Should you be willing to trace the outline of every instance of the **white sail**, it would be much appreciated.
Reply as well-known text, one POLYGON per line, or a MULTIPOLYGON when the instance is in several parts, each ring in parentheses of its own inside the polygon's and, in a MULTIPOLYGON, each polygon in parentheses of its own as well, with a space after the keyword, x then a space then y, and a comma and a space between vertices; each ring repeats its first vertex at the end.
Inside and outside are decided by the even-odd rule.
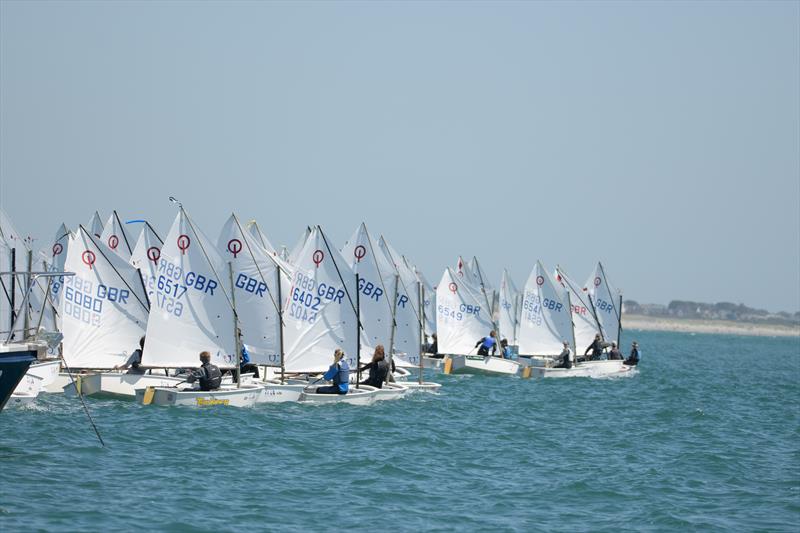
POLYGON ((230 299, 228 266, 219 255, 211 241, 191 222, 182 208, 176 217, 161 249, 156 275, 156 289, 147 326, 147 339, 143 357, 143 365, 158 367, 196 367, 200 365, 199 352, 206 351, 211 352, 211 362, 217 366, 229 368, 238 365, 238 355, 236 349, 233 309, 230 299))
POLYGON ((436 331, 436 312, 437 306, 436 293, 436 289, 425 277, 420 269, 414 267, 414 271, 424 290, 424 298, 423 302, 425 325, 425 335, 430 338, 436 331))
POLYGON ((596 315, 602 329, 604 339, 608 342, 619 342, 621 317, 620 294, 610 283, 604 271, 603 265, 599 261, 594 271, 587 281, 585 288, 590 298, 590 302, 594 307, 596 315))
POLYGON ((557 355, 561 353, 564 340, 574 345, 572 321, 567 289, 553 279, 542 264, 538 260, 525 285, 520 318, 519 337, 519 353, 526 355, 557 355))
POLYGON ((10 248, 17 248, 17 257, 24 257, 25 252, 31 249, 31 239, 20 233, 6 212, 0 207, 0 237, 2 237, 10 248))
POLYGON ((488 277, 482 268, 476 256, 473 256, 469 264, 469 269, 475 280, 478 285, 483 287, 487 294, 491 294, 494 289, 492 287, 488 277))
POLYGON ((242 341, 247 347, 252 363, 274 366, 281 366, 281 351, 280 340, 281 328, 279 312, 281 301, 279 294, 287 294, 290 287, 290 277, 285 271, 281 274, 283 292, 278 292, 278 278, 280 270, 273 256, 261 245, 261 241, 249 231, 244 231, 235 215, 231 215, 221 232, 217 245, 217 250, 221 256, 231 262, 233 269, 233 297, 243 337, 242 341))
POLYGON ((155 297, 157 277, 156 275, 163 242, 154 229, 149 223, 145 222, 129 260, 132 265, 139 270, 142 278, 142 282, 146 290, 151 306, 155 297))
POLYGON ((396 327, 394 339, 395 355, 401 364, 415 366, 419 364, 420 349, 422 342, 420 338, 420 324, 421 312, 419 302, 419 282, 415 273, 409 266, 405 258, 397 253, 381 235, 378 242, 378 247, 383 253, 387 260, 394 268, 394 272, 398 277, 398 292, 395 304, 395 319, 396 327))
POLYGON ((288 262, 294 265, 299 259, 299 257, 312 231, 310 227, 307 227, 294 246, 289 254, 288 258, 288 262))
POLYGON ((344 349, 349 365, 354 368, 357 362, 358 327, 355 306, 356 284, 355 275, 339 252, 328 241, 319 226, 312 229, 302 248, 296 255, 296 266, 290 292, 284 296, 284 323, 285 370, 289 372, 306 371, 324 371, 332 364, 334 351, 338 348, 344 349))
POLYGON ((574 346, 576 354, 583 354, 585 350, 594 340, 595 335, 601 332, 592 307, 585 291, 577 284, 558 266, 555 272, 555 277, 558 282, 568 290, 574 328, 575 345, 574 346))
POLYGON ((65 278, 62 294, 62 311, 63 355, 69 367, 107 369, 124 363, 132 351, 138 348, 140 338, 144 335, 148 314, 145 297, 136 269, 95 239, 81 225, 75 236, 70 237, 65 265, 66 270, 76 274, 65 278))
POLYGON ((255 240, 256 243, 269 254, 273 256, 278 256, 277 250, 268 239, 261 229, 256 220, 251 220, 246 224, 246 229, 255 240))
POLYGON ((494 327, 488 312, 484 304, 485 298, 472 284, 464 283, 458 275, 448 268, 444 272, 436 291, 437 303, 436 325, 438 340, 438 349, 440 353, 455 354, 466 354, 475 353, 475 344, 482 338, 488 335, 494 327))
POLYGON ((105 225, 100 237, 101 241, 110 249, 126 261, 129 261, 132 253, 131 243, 116 211, 113 211, 105 225))
POLYGON ((95 238, 101 238, 104 228, 102 220, 98 212, 96 210, 90 220, 86 228, 95 238))
POLYGON ((361 347, 361 359, 367 361, 371 358, 375 345, 382 344, 388 352, 392 330, 393 316, 393 302, 396 288, 394 269, 385 256, 374 244, 364 223, 361 223, 341 250, 342 255, 352 271, 359 276, 358 285, 361 321, 363 332, 361 347))
POLYGON ((504 338, 508 340, 509 345, 517 345, 517 332, 519 312, 519 292, 508 272, 504 268, 499 291, 499 315, 498 322, 500 338, 504 338))

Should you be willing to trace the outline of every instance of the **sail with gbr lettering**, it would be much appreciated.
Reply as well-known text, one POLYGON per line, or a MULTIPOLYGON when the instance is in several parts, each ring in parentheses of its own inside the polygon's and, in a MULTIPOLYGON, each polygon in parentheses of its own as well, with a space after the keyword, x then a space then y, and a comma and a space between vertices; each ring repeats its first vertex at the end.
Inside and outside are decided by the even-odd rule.
POLYGON ((237 217, 233 213, 222 229, 217 245, 217 250, 221 256, 231 262, 233 269, 233 298, 242 334, 242 340, 247 347, 251 362, 272 366, 280 366, 281 358, 281 327, 279 311, 281 303, 280 294, 288 294, 291 282, 290 273, 279 267, 275 257, 261 245, 261 240, 249 231, 243 229, 237 217), (279 278, 282 285, 282 291, 278 290, 279 278))
POLYGON ((604 339, 608 342, 619 342, 621 327, 621 309, 620 294, 609 282, 602 265, 599 261, 584 287, 590 298, 590 302, 594 307, 597 318, 603 332, 604 339))
POLYGON ((494 326, 484 304, 485 300, 484 296, 471 283, 464 283, 458 275, 448 268, 444 272, 436 291, 437 303, 436 323, 439 353, 456 354, 469 354, 475 352, 475 344, 492 330, 494 326))
POLYGON ((146 301, 137 270, 92 236, 80 225, 75 235, 69 237, 65 269, 76 274, 65 278, 61 297, 63 345, 63 357, 71 368, 109 369, 126 362, 131 352, 138 348, 140 339, 144 334, 148 318, 146 301))
POLYGON ((342 255, 352 271, 358 274, 358 285, 361 321, 363 332, 361 347, 361 360, 369 361, 375 347, 381 343, 389 354, 394 317, 393 302, 397 290, 394 269, 385 256, 375 245, 364 223, 361 223, 341 250, 342 255))
POLYGON ((564 341, 569 342, 574 347, 572 320, 567 289, 553 279, 539 260, 537 261, 529 276, 525 286, 521 309, 519 333, 519 353, 524 355, 555 356, 561 353, 564 341))
POLYGON ((358 328, 355 303, 356 287, 355 275, 339 252, 329 242, 319 226, 315 226, 310 232, 302 248, 297 252, 295 268, 289 294, 284 296, 284 340, 285 354, 284 363, 286 372, 325 371, 332 364, 334 351, 338 348, 344 349, 349 366, 354 369, 357 362, 358 328))
POLYGON ((205 236, 189 218, 185 211, 181 208, 174 221, 161 249, 156 274, 155 291, 147 327, 147 339, 143 357, 143 365, 154 367, 196 367, 200 365, 199 352, 210 351, 212 363, 220 367, 229 368, 239 365, 236 350, 234 318, 230 294, 228 266, 218 253, 212 241, 205 236))

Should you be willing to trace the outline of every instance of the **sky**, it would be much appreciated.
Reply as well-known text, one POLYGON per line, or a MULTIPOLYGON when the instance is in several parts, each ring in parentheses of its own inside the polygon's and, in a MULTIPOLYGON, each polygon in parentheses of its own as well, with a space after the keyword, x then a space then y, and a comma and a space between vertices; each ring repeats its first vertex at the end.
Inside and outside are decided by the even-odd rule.
POLYGON ((630 299, 661 304, 676 299, 735 302, 776 311, 800 311, 800 2, 776 2, 24 2, 0 1, 0 205, 37 245, 47 246, 62 222, 73 228, 99 210, 104 220, 115 208, 123 219, 147 218, 165 236, 177 211, 167 197, 176 196, 204 231, 215 238, 231 211, 245 219, 256 218, 273 244, 292 246, 307 224, 319 224, 340 247, 363 220, 376 238, 381 233, 435 283, 458 256, 476 256, 498 286, 503 267, 521 287, 537 258, 583 282, 600 259, 610 279, 630 299))

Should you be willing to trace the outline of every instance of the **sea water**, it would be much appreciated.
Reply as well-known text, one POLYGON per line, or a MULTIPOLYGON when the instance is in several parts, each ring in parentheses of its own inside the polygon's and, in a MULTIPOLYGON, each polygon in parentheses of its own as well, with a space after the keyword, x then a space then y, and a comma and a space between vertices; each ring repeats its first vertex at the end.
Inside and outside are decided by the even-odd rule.
POLYGON ((800 526, 800 339, 634 332, 625 332, 624 349, 636 338, 644 354, 637 374, 626 378, 596 380, 584 378, 541 380, 483 376, 428 376, 444 385, 439 395, 420 394, 367 407, 344 406, 264 405, 250 410, 220 407, 204 409, 144 407, 131 401, 86 399, 107 447, 100 447, 76 398, 44 394, 32 408, 0 413, 0 529, 4 531, 241 531, 246 530, 551 531, 797 531, 800 526))

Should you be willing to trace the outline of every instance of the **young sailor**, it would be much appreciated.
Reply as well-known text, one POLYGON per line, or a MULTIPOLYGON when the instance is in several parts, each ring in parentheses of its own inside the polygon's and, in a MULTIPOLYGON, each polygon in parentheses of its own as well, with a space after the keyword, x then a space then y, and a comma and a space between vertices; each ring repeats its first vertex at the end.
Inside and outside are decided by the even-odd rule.
POLYGON ((316 394, 347 394, 349 387, 349 374, 350 370, 346 360, 344 357, 344 353, 341 349, 337 349, 334 354, 334 362, 323 376, 323 379, 334 382, 332 386, 317 387, 316 394))
POLYGON ((260 376, 258 366, 252 363, 251 362, 247 346, 243 343, 241 329, 237 330, 240 341, 241 348, 240 361, 240 375, 246 373, 253 373, 253 378, 259 378, 260 376))
POLYGON ((566 369, 572 368, 572 361, 570 355, 569 341, 563 341, 563 349, 559 356, 560 358, 560 364, 554 368, 568 368, 566 369))
POLYGON ((443 358, 443 356, 438 354, 438 341, 436 332, 431 334, 432 341, 427 347, 426 352, 430 354, 435 358, 443 358))
POLYGON ((502 357, 505 359, 513 359, 513 352, 510 346, 508 346, 508 342, 507 339, 502 339, 501 342, 502 353, 502 357))
POLYGON ((140 338, 139 344, 140 348, 135 350, 124 364, 115 366, 113 370, 127 369, 129 374, 144 374, 146 370, 140 367, 143 348, 144 348, 145 338, 144 336, 140 338))
POLYGON ((205 391, 210 391, 219 389, 222 381, 222 374, 219 368, 215 365, 211 364, 211 354, 207 351, 202 351, 199 356, 202 364, 200 368, 196 370, 190 370, 186 380, 189 384, 197 380, 199 381, 200 390, 205 391))
POLYGON ((383 345, 376 345, 374 353, 371 362, 361 367, 359 371, 369 370, 369 375, 367 379, 360 384, 373 386, 378 388, 382 388, 383 384, 386 379, 390 369, 390 365, 385 356, 385 351, 383 345))
POLYGON ((635 340, 632 344, 632 346, 629 358, 624 361, 623 364, 631 366, 635 366, 638 364, 640 356, 639 355, 638 344, 635 340))
POLYGON ((589 360, 600 360, 602 357, 603 349, 607 348, 610 344, 602 341, 599 333, 595 335, 594 340, 590 346, 585 350, 584 357, 588 354, 591 349, 592 354, 589 360))
POLYGON ((620 351, 617 346, 616 342, 612 342, 611 345, 611 349, 609 354, 608 355, 608 359, 611 360, 623 360, 623 357, 620 351))
POLYGON ((485 356, 489 356, 489 350, 491 350, 492 356, 496 354, 497 347, 496 336, 496 332, 492 329, 488 337, 484 337, 477 342, 475 346, 477 348, 479 347, 478 351, 478 355, 485 356))

